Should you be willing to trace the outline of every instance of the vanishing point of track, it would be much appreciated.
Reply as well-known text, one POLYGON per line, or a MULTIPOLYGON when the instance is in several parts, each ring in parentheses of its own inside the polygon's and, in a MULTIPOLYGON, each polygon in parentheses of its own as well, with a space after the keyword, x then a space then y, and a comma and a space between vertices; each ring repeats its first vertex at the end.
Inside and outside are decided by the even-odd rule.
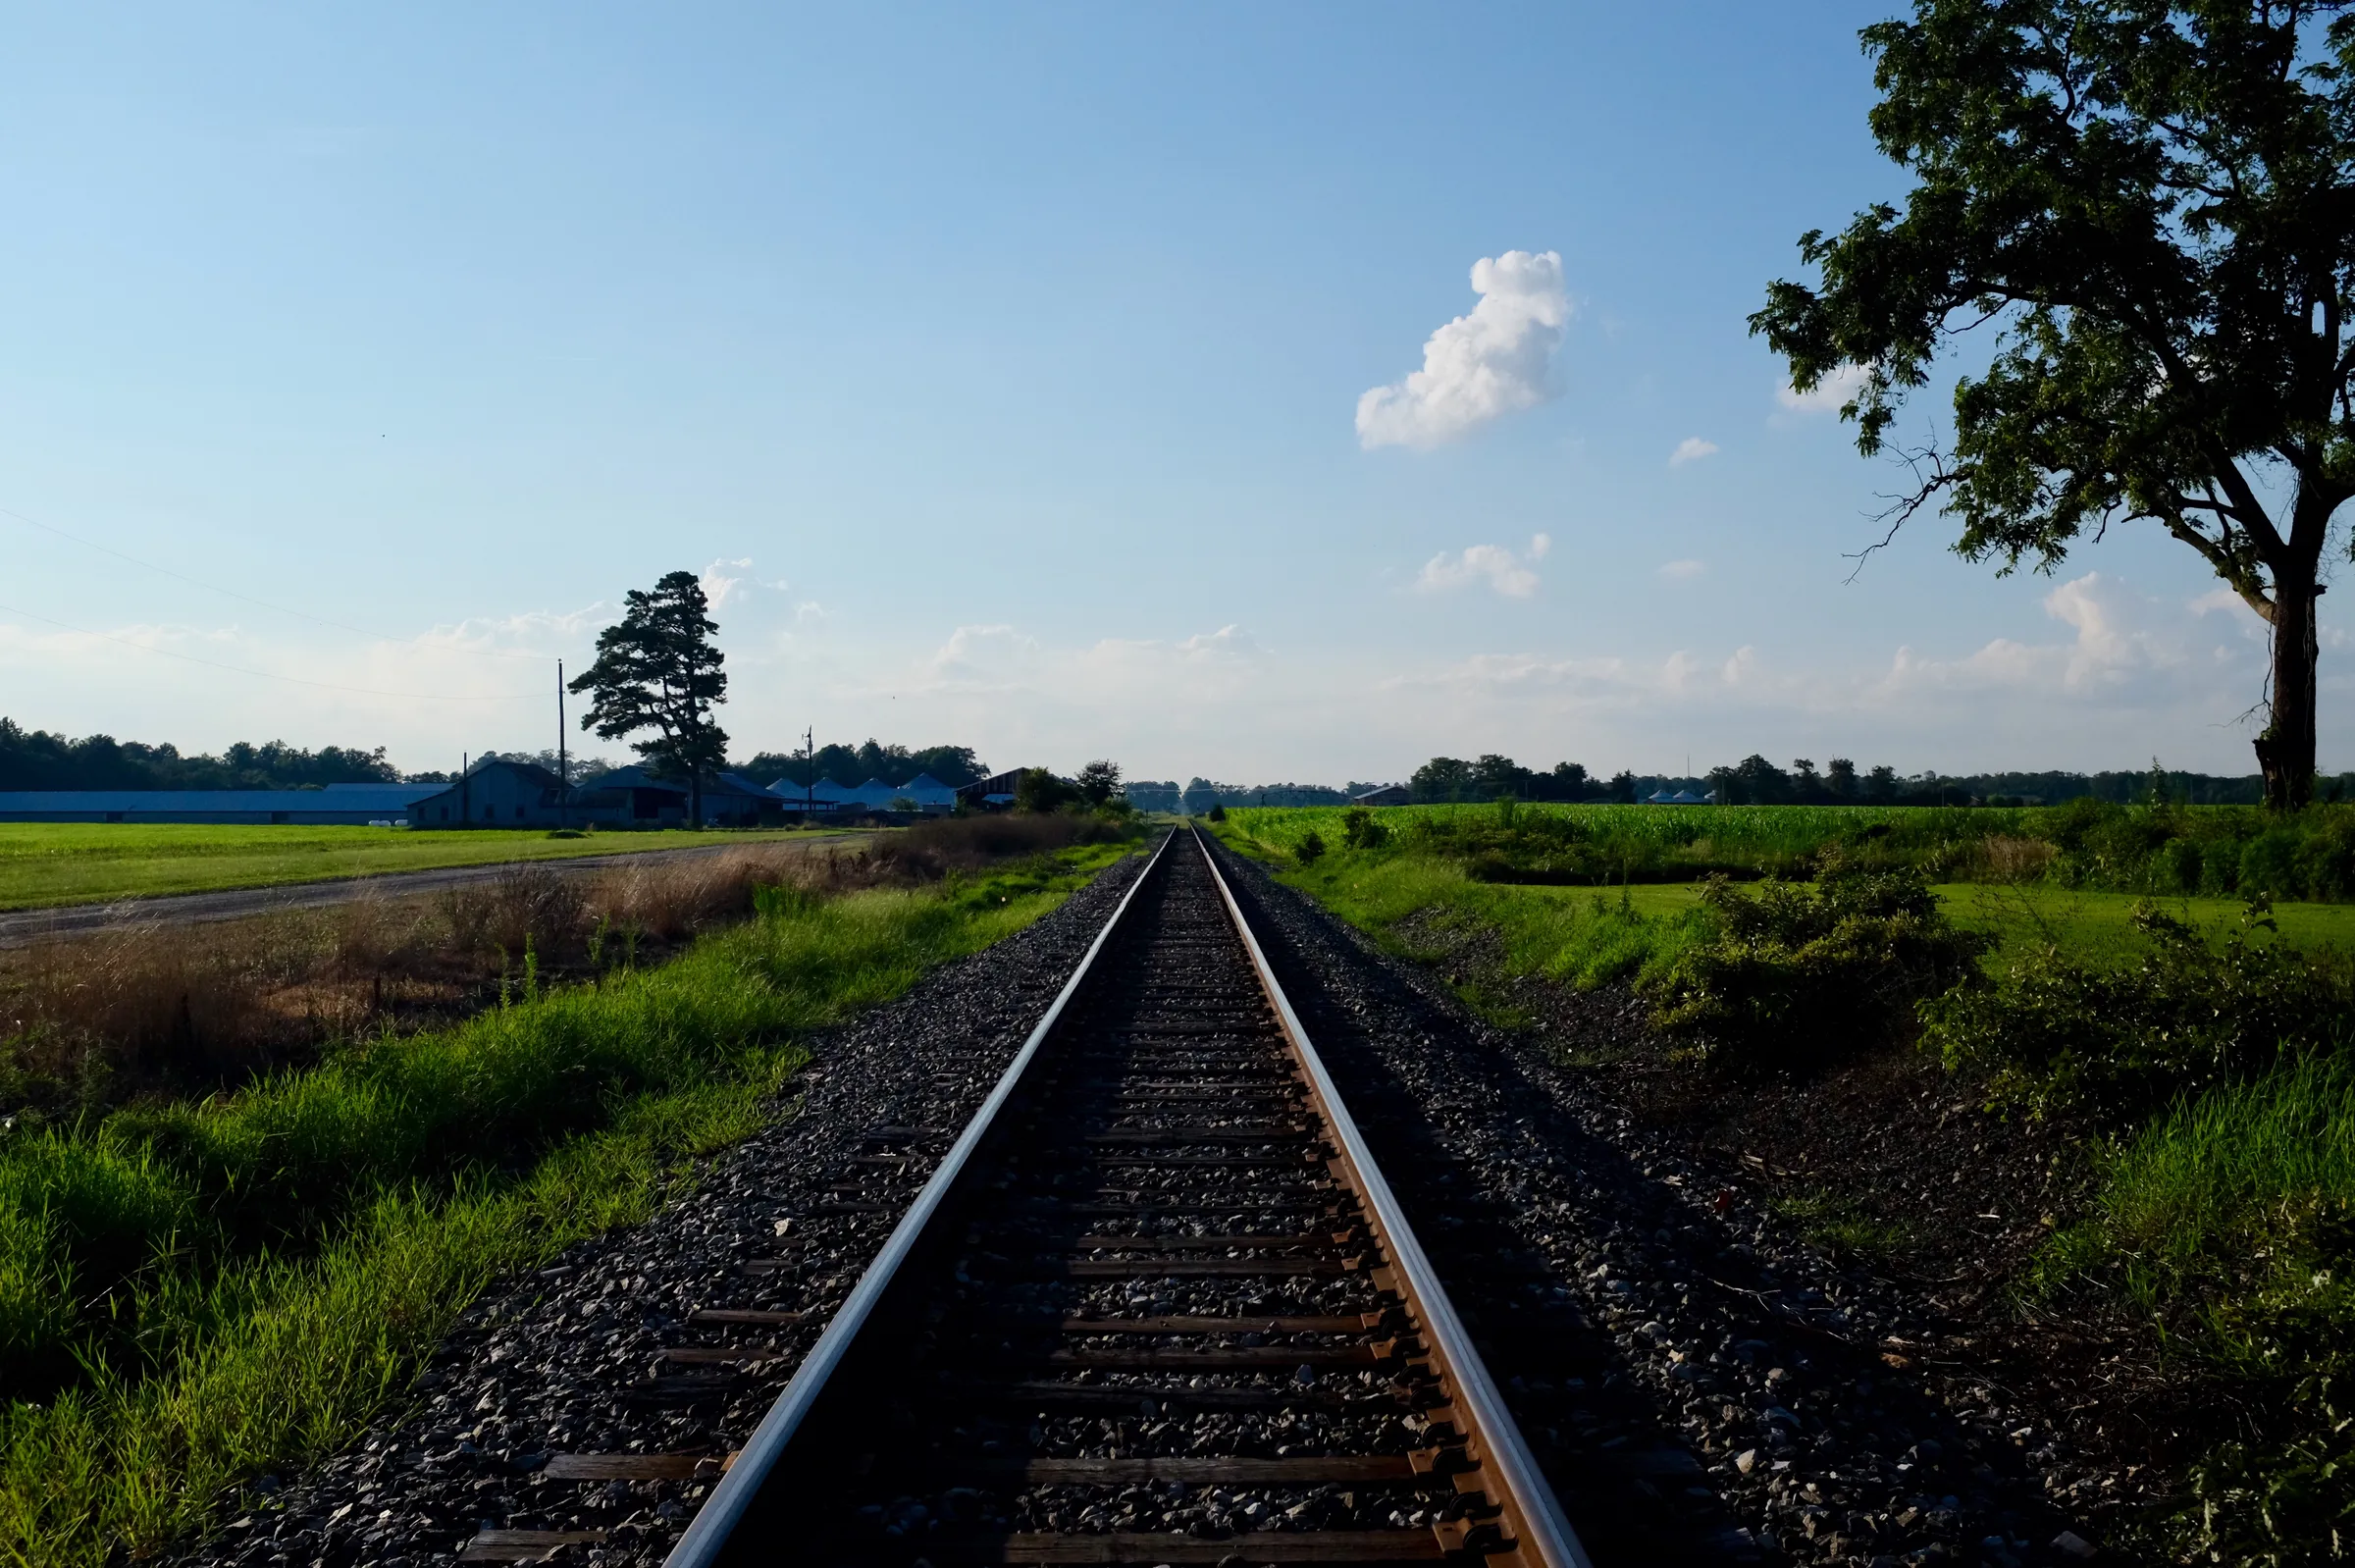
MULTIPOLYGON (((968 1125, 950 1142, 945 1128, 872 1128, 867 1159, 928 1176, 879 1253, 671 1552, 668 1568, 1069 1563, 1451 1563, 1584 1568, 1587 1559, 1210 854, 1191 832, 1166 839, 968 1125)), ((717 1308, 695 1318, 709 1334, 756 1333, 795 1315, 717 1308)), ((830 1222, 822 1208, 783 1228, 778 1264, 830 1222)), ((614 1476, 644 1474, 648 1456, 612 1455, 614 1476)), ((704 1344, 684 1359, 731 1360, 727 1344, 704 1344)))

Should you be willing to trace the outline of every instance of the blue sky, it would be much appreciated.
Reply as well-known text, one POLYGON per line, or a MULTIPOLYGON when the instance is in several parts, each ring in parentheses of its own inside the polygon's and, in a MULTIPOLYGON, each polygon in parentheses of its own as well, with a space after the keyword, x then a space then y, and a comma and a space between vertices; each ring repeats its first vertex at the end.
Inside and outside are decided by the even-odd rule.
MULTIPOLYGON (((216 747, 237 738, 387 745, 409 767, 553 741, 551 658, 581 659, 623 591, 679 566, 703 571, 719 601, 739 753, 819 737, 969 742, 998 765, 1116 757, 1138 777, 1391 778, 1438 751, 1666 771, 1760 752, 1924 768, 2172 765, 2250 771, 2243 712, 2261 694, 2262 638, 2181 546, 2124 533, 2045 577, 2001 579, 1947 552, 1948 526, 1925 518, 1846 584, 1892 470, 1859 458, 1831 413, 1793 405, 1745 323, 1769 278, 1796 270, 1795 237, 1906 188, 1865 135, 1871 80, 1854 34, 1885 6, 1088 7, 462 7, 0 11, 0 708, 27 724, 216 747)), ((2325 766, 2348 762, 2336 625, 2326 647, 2325 766)))

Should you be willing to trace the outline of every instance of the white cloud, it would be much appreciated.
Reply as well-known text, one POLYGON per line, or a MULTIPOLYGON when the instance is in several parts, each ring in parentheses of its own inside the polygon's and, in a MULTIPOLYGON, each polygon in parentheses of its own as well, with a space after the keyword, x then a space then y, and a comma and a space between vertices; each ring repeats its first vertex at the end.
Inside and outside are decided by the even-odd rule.
POLYGON ((1548 373, 1570 312, 1558 252, 1532 253, 1516 250, 1476 262, 1471 273, 1472 287, 1482 297, 1473 310, 1435 331, 1425 344, 1423 368, 1390 385, 1366 391, 1358 400, 1355 422, 1361 444, 1368 449, 1390 444, 1427 448, 1452 441, 1500 416, 1535 406, 1555 394, 1548 373))
MULTIPOLYGON (((1445 592, 1485 580, 1494 592, 1505 597, 1530 598, 1539 586, 1539 577, 1529 564, 1525 564, 1525 558, 1504 546, 1475 545, 1456 554, 1442 551, 1426 563, 1417 581, 1418 589, 1425 592, 1445 592)), ((1526 563, 1542 560, 1550 551, 1550 536, 1541 533, 1533 536, 1526 552, 1526 563)))
POLYGON ((1812 391, 1803 393, 1786 384, 1777 390, 1777 399, 1784 408, 1801 412, 1836 412, 1862 389, 1866 373, 1863 366, 1853 364, 1844 364, 1825 376, 1812 391))
POLYGON ((2063 643, 2030 644, 2008 638, 1996 638, 1961 659, 1924 658, 1909 647, 1899 649, 1886 675, 1871 691, 1883 700, 1910 701, 1929 691, 2011 691, 2115 699, 2179 697, 2183 674, 2196 658, 2215 662, 2215 655, 2194 644, 2207 642, 2195 623, 2184 620, 2172 607, 2095 572, 2056 586, 2043 600, 2045 614, 2070 628, 2074 636, 2063 643))
POLYGON ((716 610, 724 604, 734 591, 752 579, 753 558, 717 558, 701 573, 700 582, 710 608, 716 610))
POLYGON ((1697 559, 1678 559, 1665 563, 1658 568, 1659 575, 1670 580, 1684 580, 1699 576, 1706 571, 1706 562, 1697 559))
POLYGON ((1697 436, 1687 438, 1676 446, 1668 460, 1670 466, 1678 466, 1710 456, 1720 450, 1716 444, 1697 436))

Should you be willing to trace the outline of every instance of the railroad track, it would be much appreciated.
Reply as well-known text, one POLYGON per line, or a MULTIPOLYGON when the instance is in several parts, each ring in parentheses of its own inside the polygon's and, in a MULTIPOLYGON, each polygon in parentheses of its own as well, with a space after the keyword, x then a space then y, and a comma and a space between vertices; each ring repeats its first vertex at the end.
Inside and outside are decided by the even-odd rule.
MULTIPOLYGON (((723 1472, 711 1457, 603 1456, 613 1479, 655 1476, 666 1462, 715 1482, 668 1568, 733 1568, 739 1564, 1380 1563, 1418 1561, 1582 1568, 1588 1560, 1208 851, 1190 831, 1167 839, 974 1118, 951 1142, 941 1128, 873 1128, 866 1159, 925 1183, 763 1421, 723 1472)), ((718 1307, 695 1315, 700 1339, 670 1359, 746 1365, 796 1314, 718 1307)), ((785 1226, 773 1271, 871 1206, 846 1202, 785 1226)), ((558 1541, 477 1541, 477 1559, 537 1557, 558 1541)), ((601 1456, 574 1455, 566 1472, 594 1480, 601 1456)))

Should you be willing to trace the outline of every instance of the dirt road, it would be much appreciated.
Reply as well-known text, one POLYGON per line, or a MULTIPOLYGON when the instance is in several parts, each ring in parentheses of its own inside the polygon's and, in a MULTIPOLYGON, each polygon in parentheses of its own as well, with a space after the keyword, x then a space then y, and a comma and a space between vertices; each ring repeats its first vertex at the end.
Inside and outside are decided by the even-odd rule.
MULTIPOLYGON (((43 938, 78 934, 131 921, 196 923, 234 919, 287 911, 328 907, 361 896, 414 897, 494 879, 520 862, 567 876, 607 869, 617 861, 670 862, 718 855, 745 847, 739 842, 673 850, 648 851, 437 868, 210 892, 126 899, 106 904, 82 904, 0 913, 0 948, 23 946, 43 938)), ((864 835, 840 835, 810 841, 838 847, 864 835)))

